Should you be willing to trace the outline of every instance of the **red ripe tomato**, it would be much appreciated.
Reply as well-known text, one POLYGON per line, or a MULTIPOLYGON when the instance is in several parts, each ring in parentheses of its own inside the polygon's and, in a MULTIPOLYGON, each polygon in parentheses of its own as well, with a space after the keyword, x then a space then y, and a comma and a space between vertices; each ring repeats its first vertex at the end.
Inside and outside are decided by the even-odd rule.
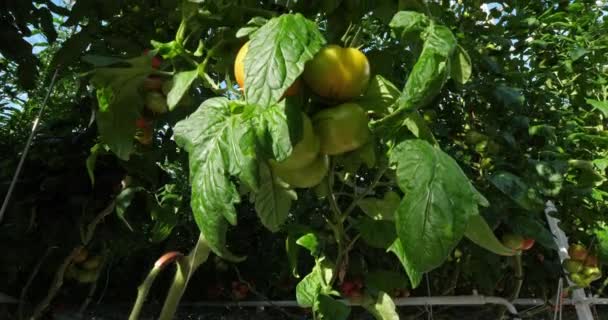
POLYGON ((150 126, 150 124, 148 120, 142 117, 137 119, 136 120, 136 127, 140 129, 144 129, 150 126))
POLYGON ((580 261, 584 261, 587 257, 588 253, 586 247, 580 244, 572 244, 568 249, 568 253, 571 259, 580 261))
POLYGON ((525 238, 523 242, 522 243, 521 249, 525 251, 531 249, 535 243, 535 239, 529 238, 525 238))

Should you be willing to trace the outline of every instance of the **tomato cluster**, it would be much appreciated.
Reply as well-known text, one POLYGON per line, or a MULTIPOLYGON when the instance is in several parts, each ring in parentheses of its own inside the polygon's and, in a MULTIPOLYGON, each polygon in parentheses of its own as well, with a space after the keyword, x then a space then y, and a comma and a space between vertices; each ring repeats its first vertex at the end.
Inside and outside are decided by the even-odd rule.
POLYGON ((98 255, 90 256, 86 248, 80 248, 78 252, 74 255, 72 260, 66 271, 65 276, 68 279, 74 279, 81 283, 91 283, 95 281, 100 270, 101 265, 103 261, 103 257, 98 255))
MULTIPOLYGON (((154 75, 150 75, 143 80, 142 88, 145 108, 143 115, 136 120, 136 129, 135 139, 143 145, 148 145, 152 144, 153 138, 153 118, 158 115, 163 114, 169 111, 167 97, 174 85, 173 79, 169 79, 154 75)), ((151 62, 152 69, 159 69, 163 61, 158 56, 153 56, 151 62)), ((190 103, 188 95, 184 95, 178 104, 179 105, 190 103)), ((146 50, 143 54, 149 54, 146 50)))
POLYGON ((568 251, 570 258, 566 259, 562 262, 562 266, 566 270, 571 281, 578 286, 584 288, 589 286, 592 282, 601 278, 602 277, 602 273, 598 265, 598 260, 596 256, 589 253, 586 247, 580 244, 573 244, 568 249, 568 251))
MULTIPOLYGON (((273 172, 285 182, 296 188, 308 188, 319 184, 327 174, 329 162, 328 156, 343 154, 357 149, 369 141, 370 137, 367 113, 361 106, 348 100, 360 96, 367 87, 370 79, 370 67, 366 56, 356 48, 345 48, 335 45, 330 45, 320 50, 307 64, 303 72, 303 80, 313 93, 328 100, 335 101, 337 105, 330 107, 326 107, 314 114, 302 113, 302 124, 303 132, 301 140, 294 146, 292 152, 288 158, 280 162, 270 161, 273 172)), ((243 91, 245 83, 245 60, 249 47, 249 41, 242 46, 237 55, 235 62, 234 71, 236 80, 243 91)), ((302 82, 298 78, 286 91, 284 96, 297 95, 301 90, 302 82)))

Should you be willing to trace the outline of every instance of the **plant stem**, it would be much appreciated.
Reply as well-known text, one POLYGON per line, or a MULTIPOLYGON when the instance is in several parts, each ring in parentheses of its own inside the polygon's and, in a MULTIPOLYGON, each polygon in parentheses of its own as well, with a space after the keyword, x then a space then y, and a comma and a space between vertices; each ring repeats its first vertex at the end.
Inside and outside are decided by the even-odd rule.
POLYGON ((20 295, 19 302, 18 313, 19 319, 24 319, 24 307, 27 295, 28 290, 39 271, 43 263, 53 250, 57 248, 53 246, 48 248, 45 253, 40 259, 32 271, 27 281, 22 290, 20 295))
MULTIPOLYGON (((523 284, 523 267, 522 263, 521 252, 519 252, 512 257, 513 265, 515 274, 514 275, 515 281, 515 285, 512 293, 508 299, 510 302, 518 298, 523 284)), ((497 319, 503 319, 506 309, 505 307, 501 307, 497 319)))
POLYGON ((171 286, 168 293, 159 317, 159 319, 173 319, 175 314, 177 310, 178 305, 185 291, 187 284, 189 268, 187 264, 182 261, 177 263, 177 267, 175 275, 171 286))
POLYGON ((140 314, 146 298, 153 283, 156 278, 162 269, 160 268, 152 268, 147 276, 143 282, 138 287, 138 292, 137 297, 129 317, 129 320, 135 320, 139 319, 140 314))
POLYGON ((386 172, 387 168, 386 166, 382 166, 378 171, 375 176, 370 185, 360 194, 353 200, 349 206, 344 212, 344 214, 341 218, 343 222, 356 207, 357 206, 359 201, 361 200, 371 192, 377 185, 384 174, 386 172))
POLYGON ((210 253, 210 248, 202 233, 201 233, 195 247, 187 257, 183 259, 178 259, 177 268, 174 280, 169 291, 161 312, 159 319, 162 320, 169 320, 173 318, 177 310, 178 305, 187 287, 188 282, 191 276, 197 269, 200 265, 206 261, 210 253))

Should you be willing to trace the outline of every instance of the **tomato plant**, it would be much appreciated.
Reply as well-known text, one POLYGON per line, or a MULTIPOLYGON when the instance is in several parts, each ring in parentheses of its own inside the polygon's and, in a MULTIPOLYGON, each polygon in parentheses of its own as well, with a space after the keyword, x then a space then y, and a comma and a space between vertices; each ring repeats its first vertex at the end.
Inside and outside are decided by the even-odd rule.
MULTIPOLYGON (((352 309, 340 299, 354 300, 380 320, 400 317, 392 298, 410 295, 453 294, 472 291, 514 299, 521 295, 550 299, 562 269, 544 210, 556 206, 559 225, 574 243, 562 265, 575 285, 603 294, 602 269, 608 255, 606 148, 607 86, 606 81, 606 5, 587 1, 492 2, 488 1, 232 1, 157 1, 126 0, 102 6, 83 0, 65 8, 54 2, 12 1, 1 18, 11 45, 0 47, 3 84, 0 106, 0 148, 10 158, 2 164, 2 181, 10 181, 31 131, 29 126, 51 81, 56 86, 48 100, 50 114, 35 134, 24 177, 20 178, 0 235, 15 245, 1 259, 8 293, 18 292, 29 277, 22 270, 38 270, 38 262, 49 267, 38 274, 52 288, 31 313, 38 319, 62 286, 63 278, 89 283, 94 291, 104 262, 70 249, 85 247, 110 258, 121 267, 111 269, 115 298, 138 294, 130 316, 137 318, 159 272, 176 271, 159 318, 172 319, 183 295, 196 300, 199 290, 186 291, 186 286, 206 286, 208 298, 257 299, 257 290, 291 295, 316 318, 347 319, 352 309), (33 54, 29 28, 59 43, 44 45, 39 58, 33 54), (35 79, 38 60, 57 75, 35 79), (262 278, 254 296, 243 279, 262 278), (131 276, 141 271, 141 264, 154 265, 144 280, 131 276), (45 251, 59 243, 66 243, 47 260, 45 251), (23 257, 19 250, 32 247, 32 257, 23 257), (19 92, 38 83, 35 92, 19 92), (181 251, 195 243, 191 253, 181 251)), ((30 298, 46 294, 39 284, 30 298)), ((78 283, 67 281, 63 291, 78 283)))

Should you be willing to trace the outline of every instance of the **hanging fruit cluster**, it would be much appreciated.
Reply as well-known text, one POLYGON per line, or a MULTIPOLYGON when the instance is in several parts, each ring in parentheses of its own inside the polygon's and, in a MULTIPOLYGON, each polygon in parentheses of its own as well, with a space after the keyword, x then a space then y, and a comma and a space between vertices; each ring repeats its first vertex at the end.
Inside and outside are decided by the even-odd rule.
MULTIPOLYGON (((291 155, 283 161, 271 161, 272 170, 279 178, 293 187, 300 188, 310 188, 320 183, 327 174, 329 165, 329 156, 338 155, 358 149, 369 141, 370 137, 367 113, 361 106, 348 100, 359 97, 367 87, 370 79, 370 66, 366 56, 356 48, 345 48, 335 45, 329 45, 318 52, 313 59, 306 64, 303 74, 304 83, 317 95, 334 102, 335 106, 327 107, 314 114, 302 113, 302 138, 293 148, 291 155)), ((245 58, 248 50, 249 41, 240 49, 235 60, 234 74, 238 84, 244 91, 245 77, 245 58)), ((285 92, 285 96, 297 95, 301 90, 301 82, 298 78, 285 92)))
POLYGON ((91 283, 96 281, 97 277, 102 265, 103 261, 103 257, 99 255, 90 256, 86 248, 81 248, 72 260, 71 264, 68 267, 65 274, 65 279, 73 279, 81 283, 91 283))
POLYGON ((597 257, 589 252, 585 246, 580 244, 573 244, 568 249, 568 251, 570 258, 564 260, 562 264, 564 269, 568 272, 568 276, 571 281, 578 286, 584 288, 589 286, 592 282, 601 278, 602 277, 602 273, 599 267, 597 257))

